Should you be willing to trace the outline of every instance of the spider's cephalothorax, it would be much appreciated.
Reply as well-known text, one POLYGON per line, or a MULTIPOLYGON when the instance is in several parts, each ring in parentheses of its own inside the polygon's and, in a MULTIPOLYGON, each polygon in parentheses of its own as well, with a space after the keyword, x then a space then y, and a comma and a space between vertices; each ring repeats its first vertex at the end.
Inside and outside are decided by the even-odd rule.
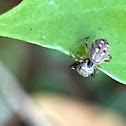
MULTIPOLYGON (((112 58, 109 53, 110 49, 110 47, 108 41, 104 39, 97 39, 92 45, 88 53, 89 53, 88 59, 87 57, 86 59, 81 57, 81 59, 76 62, 70 66, 72 67, 70 68, 77 70, 78 73, 83 76, 86 77, 90 76, 90 75, 94 77, 96 72, 98 73, 97 66, 96 64, 101 64, 103 62, 110 62, 110 61, 112 58), (106 58, 108 55, 109 57, 109 58, 107 61, 106 58)), ((85 42, 86 48, 88 48, 87 46, 87 42, 86 44, 85 42)))
POLYGON ((85 77, 87 77, 91 75, 91 76, 95 76, 94 70, 95 72, 94 68, 95 70, 95 64, 89 59, 84 59, 83 62, 78 62, 80 61, 76 62, 69 67, 72 69, 78 70, 76 71, 81 75, 85 77))

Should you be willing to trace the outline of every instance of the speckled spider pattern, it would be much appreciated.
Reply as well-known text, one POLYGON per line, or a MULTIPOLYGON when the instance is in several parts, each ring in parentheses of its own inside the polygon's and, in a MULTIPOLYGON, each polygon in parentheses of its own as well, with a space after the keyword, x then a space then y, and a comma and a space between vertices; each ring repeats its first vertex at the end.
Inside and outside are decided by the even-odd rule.
MULTIPOLYGON (((88 58, 84 58, 82 56, 77 62, 73 63, 70 67, 71 69, 75 69, 78 73, 84 77, 89 77, 91 75, 93 77, 95 77, 95 74, 98 74, 98 68, 97 70, 98 65, 102 63, 103 62, 110 62, 112 58, 110 54, 109 55, 110 51, 110 47, 108 41, 105 39, 98 39, 93 43, 92 43, 91 47, 88 52, 88 58), (106 57, 109 57, 109 59, 106 59, 106 57)), ((88 45, 86 40, 85 45, 85 46, 88 51, 88 45)))

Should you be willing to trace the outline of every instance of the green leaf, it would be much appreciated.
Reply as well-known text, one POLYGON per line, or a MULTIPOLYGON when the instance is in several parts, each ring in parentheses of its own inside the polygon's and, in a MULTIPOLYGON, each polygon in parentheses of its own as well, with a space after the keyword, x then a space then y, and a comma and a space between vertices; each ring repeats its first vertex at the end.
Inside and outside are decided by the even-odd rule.
POLYGON ((0 36, 8 37, 17 39, 32 43, 46 47, 56 49, 68 55, 70 54, 75 56, 78 55, 84 56, 86 55, 84 46, 85 38, 89 36, 88 44, 91 45, 92 42, 99 38, 104 38, 108 40, 110 44, 111 49, 112 61, 109 63, 101 63, 102 68, 101 70, 105 73, 110 76, 114 79, 126 85, 126 52, 125 54, 126 46, 126 1, 124 0, 119 1, 115 0, 108 0, 110 1, 102 0, 67 0, 24 0, 20 5, 5 14, 0 16, 0 36))

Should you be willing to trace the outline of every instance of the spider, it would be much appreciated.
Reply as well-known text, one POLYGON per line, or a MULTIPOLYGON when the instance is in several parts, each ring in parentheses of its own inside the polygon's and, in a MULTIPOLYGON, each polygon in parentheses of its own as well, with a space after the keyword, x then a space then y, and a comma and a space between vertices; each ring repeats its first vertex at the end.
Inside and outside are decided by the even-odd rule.
MULTIPOLYGON (((110 50, 110 47, 108 41, 105 39, 97 39, 92 45, 88 53, 89 53, 88 58, 85 58, 81 57, 77 62, 73 63, 70 67, 71 69, 75 69, 78 73, 84 77, 87 77, 91 75, 93 77, 95 77, 95 74, 98 74, 98 71, 97 66, 100 67, 99 64, 101 64, 103 62, 110 62, 112 58, 110 54, 109 55, 110 50), (109 56, 109 59, 106 59, 106 57, 107 57, 109 56)), ((85 45, 87 51, 88 49, 88 45, 86 40, 85 45)))

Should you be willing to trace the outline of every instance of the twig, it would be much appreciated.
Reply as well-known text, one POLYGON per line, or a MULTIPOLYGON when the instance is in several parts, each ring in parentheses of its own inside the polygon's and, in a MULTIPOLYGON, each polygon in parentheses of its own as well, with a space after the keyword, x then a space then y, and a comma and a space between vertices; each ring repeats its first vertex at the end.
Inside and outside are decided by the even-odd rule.
POLYGON ((48 120, 42 115, 35 104, 33 102, 31 99, 21 87, 19 83, 3 64, 0 60, 0 90, 2 94, 5 98, 7 102, 13 111, 17 113, 25 122, 31 126, 52 126, 48 120))

